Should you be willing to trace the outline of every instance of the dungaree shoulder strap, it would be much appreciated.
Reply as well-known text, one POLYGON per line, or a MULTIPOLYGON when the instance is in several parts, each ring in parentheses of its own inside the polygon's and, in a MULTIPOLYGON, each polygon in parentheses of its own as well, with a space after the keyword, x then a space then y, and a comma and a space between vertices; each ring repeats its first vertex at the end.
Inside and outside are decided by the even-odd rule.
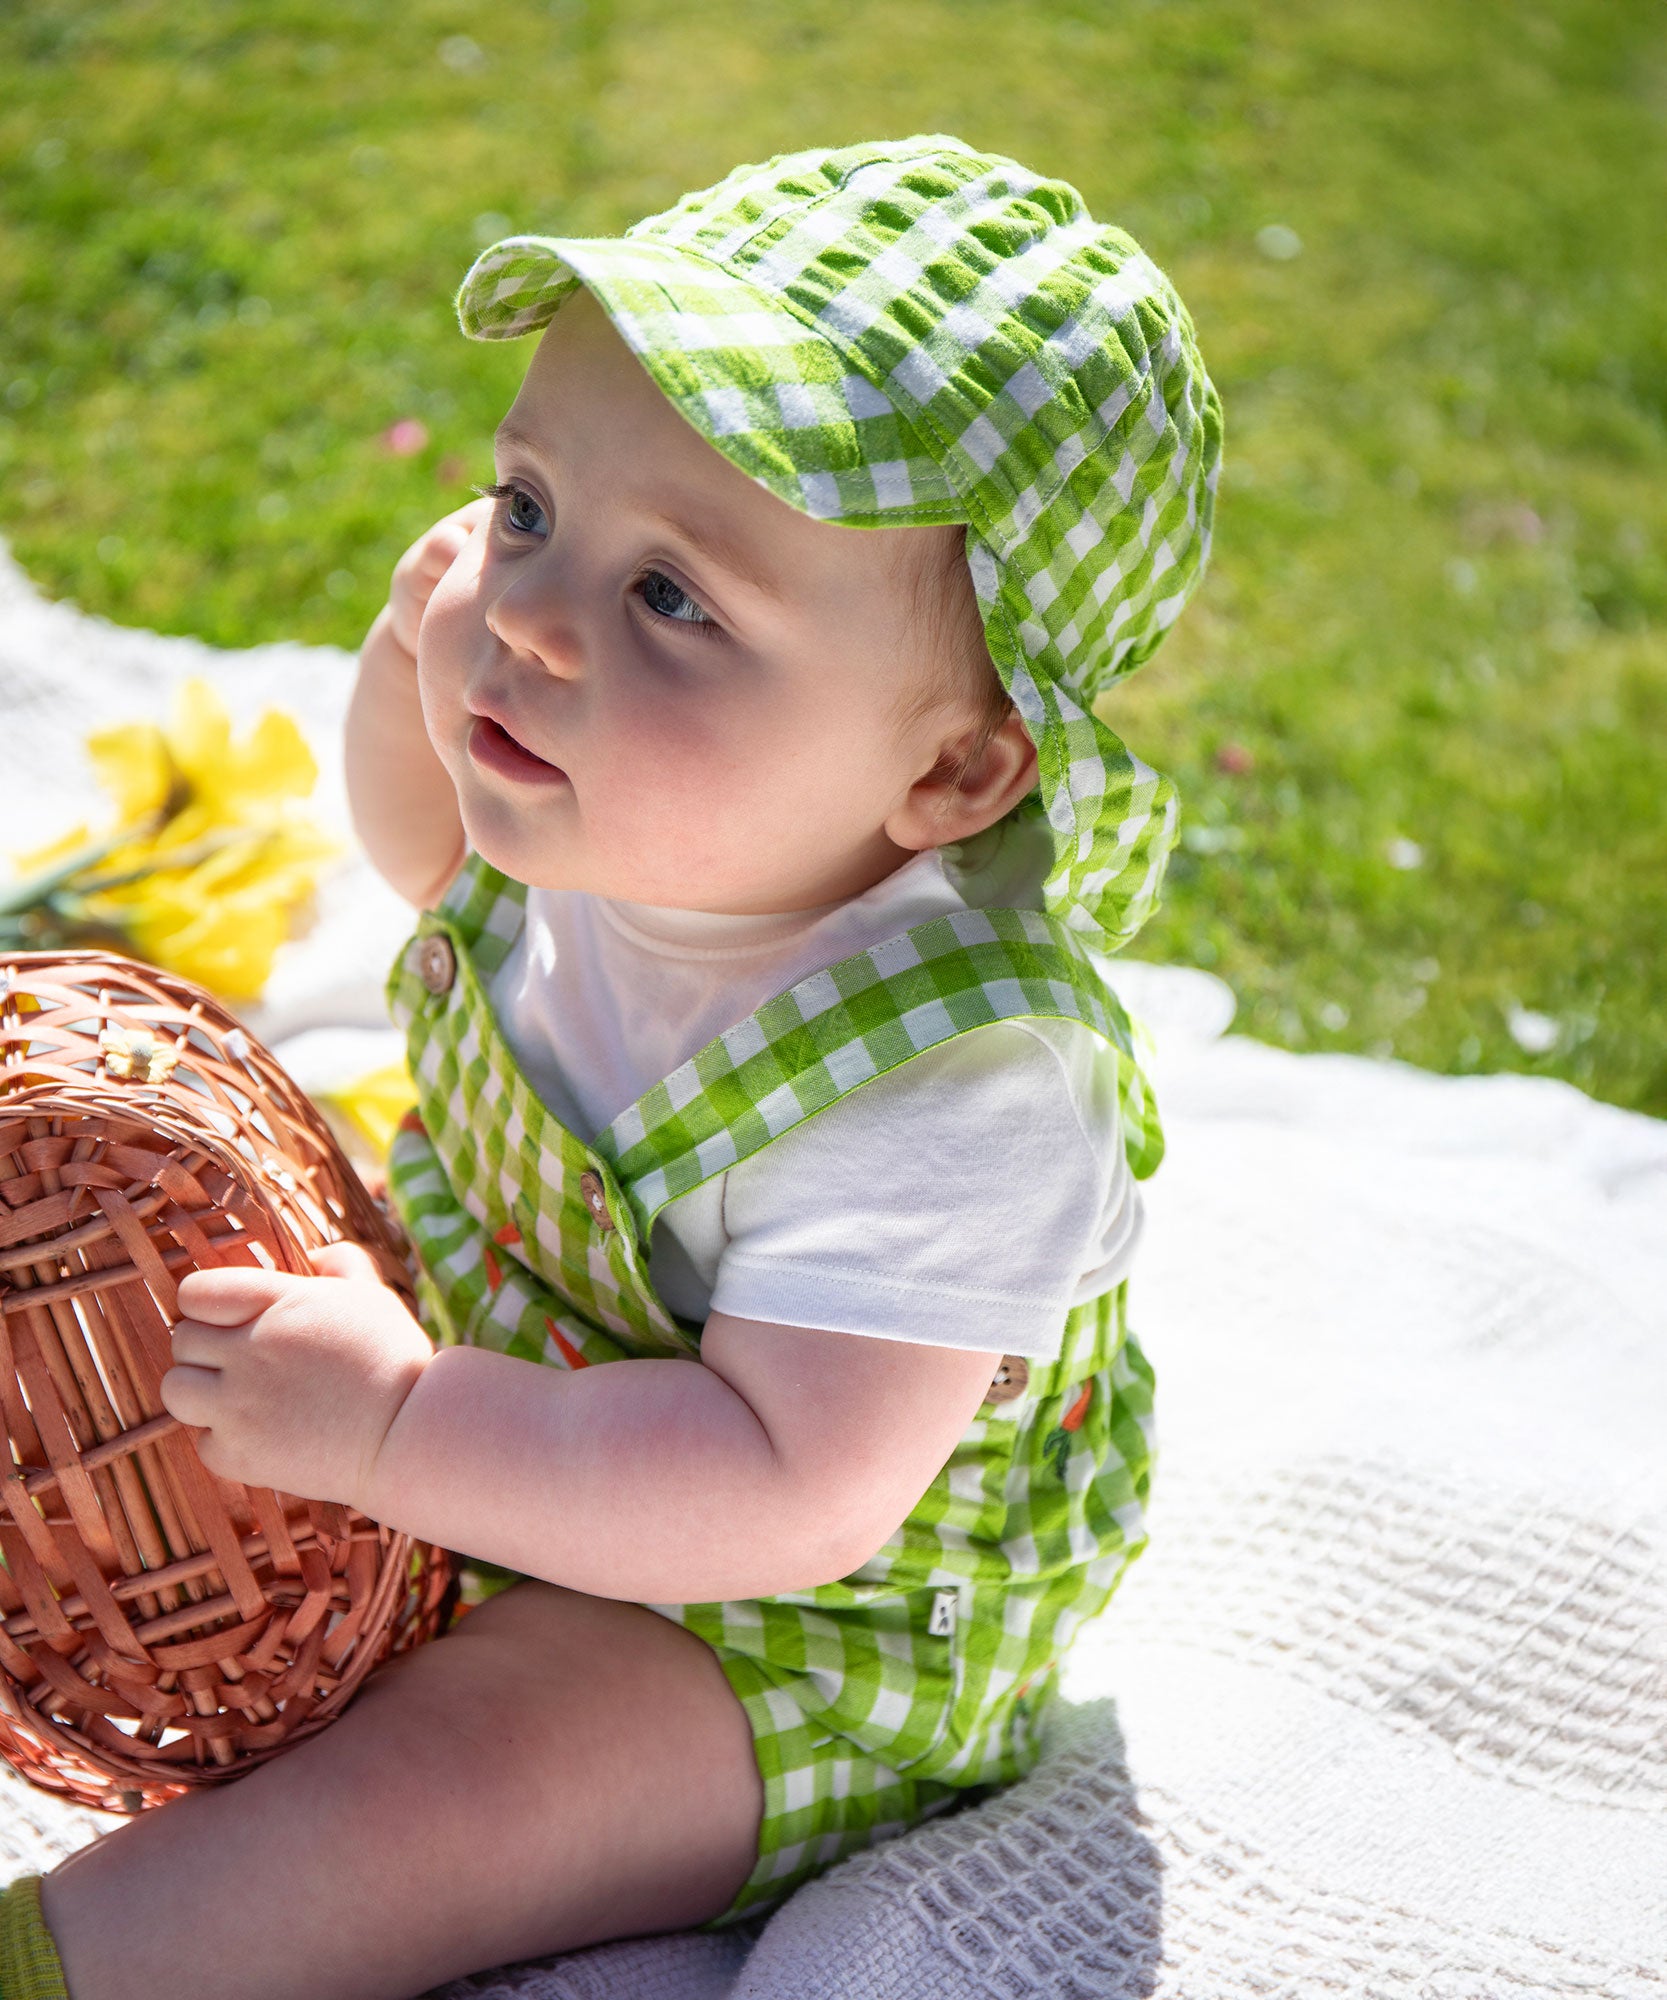
MULTIPOLYGON (((1124 1143, 1133 1173, 1145 1178, 1162 1159, 1161 1125, 1136 1053, 1130 1019, 1080 940, 1055 917, 1027 909, 964 909, 937 918, 811 974, 714 1039, 625 1110, 590 1143, 630 1208, 637 1241, 646 1243, 655 1216, 668 1203, 749 1156, 863 1084, 959 1034, 1006 1020, 1044 1018, 1076 1021, 1100 1037, 1117 1068, 1124 1143)), ((499 967, 522 927, 527 890, 471 851, 434 911, 458 935, 484 978, 499 967)), ((423 999, 421 984, 401 959, 389 979, 389 999, 395 1020, 406 1025, 423 999)))
POLYGON ((1125 1147, 1135 1175, 1149 1176, 1162 1158, 1161 1126, 1136 1054, 1129 1017, 1087 954, 1060 922, 1036 910, 966 909, 941 916, 808 976, 720 1035, 618 1116, 592 1143, 611 1163, 644 1237, 659 1209, 873 1079, 952 1037, 1009 1019, 1044 1018, 1076 1021, 1099 1036, 1116 1062, 1125 1147))
POLYGON ((435 906, 438 913, 447 917, 463 937, 482 976, 487 978, 498 969, 519 934, 523 921, 528 888, 486 862, 475 849, 469 850, 464 863, 435 906))
MULTIPOLYGON (((431 911, 419 912, 415 936, 445 926, 467 950, 483 982, 497 970, 507 956, 523 924, 527 888, 490 865, 472 848, 431 911)), ((409 1031, 420 1016, 427 995, 407 942, 393 961, 384 987, 392 1023, 409 1031)))

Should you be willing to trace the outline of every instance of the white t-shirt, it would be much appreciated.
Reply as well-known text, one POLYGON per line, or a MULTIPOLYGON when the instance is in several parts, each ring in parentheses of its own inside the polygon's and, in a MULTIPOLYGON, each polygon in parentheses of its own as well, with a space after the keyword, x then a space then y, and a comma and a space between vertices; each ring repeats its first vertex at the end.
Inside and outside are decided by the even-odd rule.
MULTIPOLYGON (((1057 1354, 1067 1308, 1113 1286, 1126 1274, 1141 1224, 1140 1199, 1121 1144, 1114 1068, 1099 1037, 1075 1023, 1041 1019, 997 1023, 961 1034, 876 1078, 661 1210, 650 1245, 649 1277, 671 1311, 698 1324, 713 1309, 747 1319, 1045 1358, 1057 1354)), ((804 976, 965 904, 936 851, 926 851, 862 895, 817 911, 742 917, 648 907, 529 887, 524 930, 487 987, 497 1021, 527 1080, 559 1120, 585 1142, 717 1035, 804 976)))

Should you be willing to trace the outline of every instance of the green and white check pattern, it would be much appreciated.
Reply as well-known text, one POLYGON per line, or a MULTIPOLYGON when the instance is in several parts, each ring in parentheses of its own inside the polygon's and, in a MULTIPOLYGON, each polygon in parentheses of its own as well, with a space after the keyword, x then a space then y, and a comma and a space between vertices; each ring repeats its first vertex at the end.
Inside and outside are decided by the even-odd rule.
POLYGON ((720 1037, 622 1113, 603 1137, 645 1235, 657 1211, 858 1085, 958 1033, 1019 1015, 1069 1017, 1089 1025, 1116 1050, 1125 1145, 1137 1174, 1148 1175, 1161 1158, 1161 1132, 1145 1079, 1135 1060, 1127 1014, 1054 919, 1033 911, 969 909, 934 919, 897 938, 809 976, 720 1037))
MULTIPOLYGON (((527 1084, 500 1034, 484 987, 524 923, 525 889, 471 853, 436 910, 426 912, 388 978, 389 1010, 406 1033, 420 1112, 399 1131, 390 1156, 390 1194, 420 1256, 423 1317, 432 1334, 563 1367, 698 1350, 698 1329, 679 1324, 656 1297, 646 1271, 652 1218, 668 1202, 919 1051, 997 1020, 1035 1016, 1076 1020, 1101 1039, 1119 1066, 1126 1139, 1136 1171, 1150 1171, 1162 1143, 1130 1046, 1128 1023, 1069 930, 1036 912, 975 912, 936 920, 798 983, 649 1091, 587 1147, 555 1120, 527 1084), (451 941, 457 972, 448 992, 432 995, 419 976, 417 945, 435 933, 451 941), (594 1174, 616 1227, 603 1227, 580 1188, 594 1174)), ((1126 1328, 1122 1287, 1070 1312, 1058 1360, 1033 1367, 1023 1396, 982 1410, 893 1540, 851 1577, 807 1591, 754 1601, 653 1606, 712 1643, 752 1725, 767 1797, 758 1868, 723 1922, 762 1906, 842 1855, 943 1807, 961 1787, 1013 1779, 1031 1764, 1057 1658, 1145 1544, 1144 1509, 1151 1469, 1151 1371, 1126 1328)))
POLYGON ((508 238, 481 253, 456 295, 461 327, 473 339, 510 339, 542 328, 581 281, 594 293, 663 391, 716 448, 788 503, 818 518, 859 526, 962 522, 991 656, 1039 749, 1041 802, 1055 842, 1047 908, 1101 952, 1127 943, 1155 906, 1177 819, 1173 790, 1092 713, 1094 698, 1153 652, 1195 588, 1209 554, 1223 417, 1185 309, 1166 277, 1123 231, 1093 221, 1075 189, 937 134, 908 140, 786 155, 736 172, 614 239, 508 238))

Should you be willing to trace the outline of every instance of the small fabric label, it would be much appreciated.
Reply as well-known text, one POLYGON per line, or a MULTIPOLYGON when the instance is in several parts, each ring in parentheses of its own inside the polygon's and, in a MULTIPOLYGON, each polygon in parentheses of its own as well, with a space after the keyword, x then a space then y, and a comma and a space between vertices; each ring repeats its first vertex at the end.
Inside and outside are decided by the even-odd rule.
POLYGON ((935 1593, 928 1628, 931 1636, 952 1636, 955 1625, 958 1600, 955 1591, 940 1591, 935 1593))

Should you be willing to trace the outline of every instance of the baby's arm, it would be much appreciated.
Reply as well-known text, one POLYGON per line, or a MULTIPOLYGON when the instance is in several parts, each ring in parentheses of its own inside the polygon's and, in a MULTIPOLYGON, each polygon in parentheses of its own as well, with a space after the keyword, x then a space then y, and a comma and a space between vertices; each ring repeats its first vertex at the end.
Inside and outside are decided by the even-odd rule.
POLYGON ((347 1504, 399 1530, 594 1596, 659 1603, 768 1595, 830 1581, 858 1567, 886 1541, 946 1461, 991 1384, 990 1353, 772 1324, 712 1313, 698 1360, 636 1358, 571 1371, 468 1346, 432 1350, 425 1334, 358 1247, 339 1243, 315 1254, 318 1278, 241 1268, 193 1272, 180 1282, 173 1366, 161 1383, 165 1408, 198 1431, 198 1452, 217 1476, 347 1504))
POLYGON ((846 1575, 880 1548, 941 1469, 989 1389, 994 1361, 989 1353, 753 1322, 714 1312, 705 1325, 701 1360, 635 1359, 568 1372, 466 1346, 439 1350, 411 1388, 385 1437, 359 1506, 373 1518, 418 1536, 596 1596, 657 1603, 752 1597, 802 1589, 846 1575))
POLYGON ((361 649, 359 672, 345 723, 345 770, 354 829, 372 864, 397 891, 418 908, 430 907, 462 863, 464 834, 452 782, 431 745, 420 707, 415 656, 421 617, 436 584, 493 503, 475 500, 442 519, 406 551, 393 571, 389 602, 373 623, 361 649))

